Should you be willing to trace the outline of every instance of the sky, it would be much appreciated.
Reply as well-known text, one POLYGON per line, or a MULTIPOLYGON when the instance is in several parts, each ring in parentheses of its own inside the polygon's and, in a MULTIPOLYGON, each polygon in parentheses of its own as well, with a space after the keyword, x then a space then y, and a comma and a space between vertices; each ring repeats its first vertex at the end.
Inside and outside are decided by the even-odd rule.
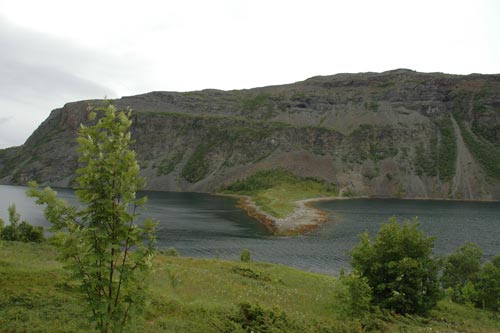
POLYGON ((21 145, 52 110, 72 101, 107 97, 115 98, 154 91, 190 91, 210 88, 228 90, 297 82, 313 76, 341 73, 378 72, 400 68, 407 68, 423 72, 441 72, 457 74, 482 73, 500 73, 500 0, 422 0, 416 1, 396 0, 304 1, 284 0, 184 0, 156 1, 100 0, 72 1, 46 0, 42 1, 0 0, 0 148, 21 145))

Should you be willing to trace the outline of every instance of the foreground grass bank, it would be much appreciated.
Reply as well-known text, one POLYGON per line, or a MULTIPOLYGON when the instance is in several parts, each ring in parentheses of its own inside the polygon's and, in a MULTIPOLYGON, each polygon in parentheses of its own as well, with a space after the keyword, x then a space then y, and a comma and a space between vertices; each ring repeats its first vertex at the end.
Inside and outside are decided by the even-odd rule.
MULTIPOLYGON (((246 332, 251 330, 265 332, 359 332, 364 330, 391 332, 427 332, 438 331, 483 332, 500 332, 500 321, 489 312, 463 306, 444 300, 426 317, 403 317, 380 312, 374 314, 368 322, 351 317, 345 306, 346 296, 337 278, 329 276, 304 272, 284 266, 267 263, 251 262, 247 263, 215 260, 170 257, 159 254, 154 261, 154 267, 148 283, 150 290, 146 312, 133 321, 132 331, 143 332, 246 332)), ((56 259, 56 250, 48 244, 31 244, 12 242, 1 242, 0 247, 0 331, 87 332, 93 328, 86 319, 85 303, 74 285, 67 282, 67 273, 56 259)))

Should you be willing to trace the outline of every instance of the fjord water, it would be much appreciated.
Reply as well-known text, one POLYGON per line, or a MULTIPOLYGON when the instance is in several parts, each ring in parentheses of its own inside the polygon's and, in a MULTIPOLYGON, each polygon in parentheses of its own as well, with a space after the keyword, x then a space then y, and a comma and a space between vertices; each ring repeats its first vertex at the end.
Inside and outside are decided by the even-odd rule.
MULTIPOLYGON (((359 242, 359 235, 366 230, 373 236, 381 225, 391 216, 396 216, 400 221, 418 216, 421 228, 429 235, 436 237, 435 253, 440 255, 452 252, 466 241, 476 242, 483 250, 486 261, 496 254, 500 254, 500 202, 490 202, 428 201, 379 199, 363 199, 332 201, 317 203, 316 206, 328 212, 330 216, 330 222, 305 235, 294 237, 276 237, 271 235, 265 227, 236 207, 236 199, 196 193, 152 192, 143 192, 149 198, 146 211, 141 214, 159 220, 158 243, 161 248, 175 247, 182 255, 188 256, 212 258, 237 259, 242 249, 249 249, 254 260, 265 261, 284 264, 306 270, 331 274, 337 274, 341 267, 348 268, 348 251, 359 242)), ((43 216, 42 208, 35 205, 34 200, 25 196, 26 187, 0 186, 0 217, 7 221, 7 206, 11 203, 15 203, 23 218, 33 224, 48 226, 43 216)), ((72 190, 66 189, 57 189, 59 196, 73 203, 77 202, 72 190)))

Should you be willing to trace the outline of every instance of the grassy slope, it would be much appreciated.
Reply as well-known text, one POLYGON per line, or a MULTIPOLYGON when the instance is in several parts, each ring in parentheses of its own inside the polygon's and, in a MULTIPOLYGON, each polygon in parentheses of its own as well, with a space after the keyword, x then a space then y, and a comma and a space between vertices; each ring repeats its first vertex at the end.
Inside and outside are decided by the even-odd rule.
POLYGON ((295 207, 295 202, 300 200, 325 196, 333 196, 337 193, 333 187, 318 180, 310 178, 304 178, 296 176, 290 172, 280 169, 272 169, 258 172, 245 179, 236 182, 221 190, 226 193, 249 195, 260 208, 275 217, 279 218, 283 218, 292 213, 295 207))
MULTIPOLYGON (((242 302, 258 304, 267 309, 278 308, 286 313, 290 320, 302 323, 303 327, 319 327, 309 324, 314 322, 323 327, 338 328, 345 332, 355 332, 360 325, 346 316, 343 308, 345 301, 340 294, 338 280, 331 276, 309 273, 278 265, 254 262, 247 263, 189 258, 176 258, 160 255, 155 258, 154 269, 149 282, 151 289, 150 301, 143 319, 134 321, 133 331, 166 332, 219 332, 224 319, 237 313, 237 305, 242 302)), ((49 244, 28 244, 4 241, 0 246, 0 331, 44 331, 51 332, 88 331, 92 328, 85 320, 84 300, 77 292, 74 285, 66 283, 67 274, 56 260, 55 250, 49 244)), ((500 321, 493 319, 489 313, 455 304, 443 300, 429 318, 411 317, 378 316, 386 321, 384 331, 397 332, 406 330, 413 332, 436 330, 468 332, 494 332, 500 330, 500 321)))

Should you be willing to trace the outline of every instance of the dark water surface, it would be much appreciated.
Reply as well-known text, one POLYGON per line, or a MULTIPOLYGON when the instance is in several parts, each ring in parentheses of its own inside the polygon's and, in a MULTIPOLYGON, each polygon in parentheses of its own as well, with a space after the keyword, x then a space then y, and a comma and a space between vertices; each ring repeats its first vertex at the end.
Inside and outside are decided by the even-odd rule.
MULTIPOLYGON (((500 203, 495 203, 377 199, 363 199, 322 202, 315 205, 330 214, 330 222, 303 236, 282 238, 270 235, 264 227, 235 206, 236 200, 232 198, 193 193, 157 192, 144 192, 149 198, 146 211, 142 214, 159 220, 158 244, 161 248, 174 247, 184 256, 237 259, 242 249, 248 248, 255 260, 285 264, 306 270, 331 274, 335 274, 343 267, 348 268, 347 252, 358 243, 360 234, 366 230, 373 236, 382 222, 386 222, 389 217, 396 216, 401 220, 419 216, 421 228, 428 234, 437 237, 435 249, 436 254, 446 254, 453 251, 466 241, 476 242, 483 250, 485 259, 489 259, 495 254, 500 254, 500 203)), ((43 216, 42 208, 35 205, 33 199, 25 197, 26 187, 0 186, 0 217, 7 221, 7 208, 10 203, 16 203, 18 211, 31 224, 49 226, 43 216)), ((59 196, 72 202, 77 202, 72 190, 65 189, 57 189, 59 196)))

